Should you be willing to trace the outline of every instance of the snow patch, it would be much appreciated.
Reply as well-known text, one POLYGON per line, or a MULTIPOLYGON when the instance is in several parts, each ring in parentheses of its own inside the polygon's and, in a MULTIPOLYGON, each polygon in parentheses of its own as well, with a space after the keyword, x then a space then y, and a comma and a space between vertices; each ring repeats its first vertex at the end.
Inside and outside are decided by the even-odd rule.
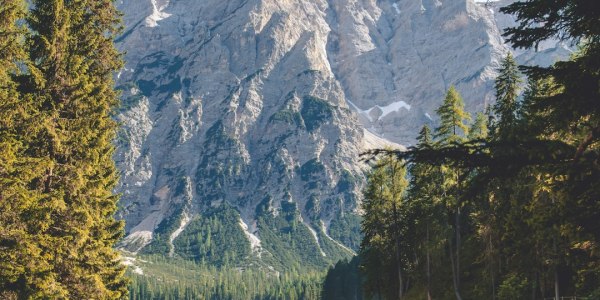
POLYGON ((393 3, 392 5, 398 15, 399 14, 401 13, 400 7, 399 9, 398 3, 393 3))
POLYGON ((405 108, 406 110, 410 110, 411 106, 405 102, 403 101, 398 101, 390 104, 384 107, 376 106, 382 110, 382 115, 378 118, 382 118, 389 114, 393 112, 399 111, 401 108, 405 108))
POLYGON ((167 18, 171 16, 172 15, 162 11, 168 6, 169 2, 170 1, 164 1, 161 6, 161 4, 157 3, 158 0, 151 0, 151 1, 153 8, 153 13, 146 18, 145 21, 145 25, 148 27, 156 27, 158 26, 158 22, 167 18))
POLYGON ((239 219, 239 224, 243 231, 246 237, 250 243, 252 251, 258 254, 259 259, 260 258, 262 253, 262 249, 261 240, 254 234, 249 231, 249 229, 248 225, 244 222, 242 218, 239 219))
POLYGON ((362 110, 353 103, 351 101, 347 100, 350 105, 360 114, 364 116, 371 122, 378 121, 391 113, 396 112, 403 108, 407 110, 411 110, 411 106, 404 101, 400 100, 392 103, 385 106, 381 106, 377 105, 366 110, 362 110), (377 113, 373 110, 380 110, 381 114, 374 120, 372 113, 377 113))

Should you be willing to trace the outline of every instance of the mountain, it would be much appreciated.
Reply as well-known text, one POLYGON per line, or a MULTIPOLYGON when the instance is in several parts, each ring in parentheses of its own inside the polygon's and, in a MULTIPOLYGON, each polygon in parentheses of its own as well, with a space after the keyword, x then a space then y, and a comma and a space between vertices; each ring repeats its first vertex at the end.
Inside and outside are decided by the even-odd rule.
MULTIPOLYGON (((499 62, 508 49, 500 36, 499 24, 510 24, 511 18, 499 17, 495 3, 488 5, 467 0, 203 0, 141 0, 119 2, 118 6, 124 12, 125 30, 116 45, 125 52, 126 67, 116 76, 123 102, 117 117, 122 125, 115 157, 122 173, 119 190, 122 194, 120 217, 126 221, 127 236, 119 247, 134 253, 158 253, 219 265, 257 264, 269 268, 284 269, 292 266, 321 267, 353 254, 359 247, 360 202, 365 168, 359 154, 372 147, 399 147, 413 143, 418 129, 425 123, 435 123, 434 114, 448 88, 454 84, 462 94, 470 111, 480 111, 493 100, 493 82, 499 62)), ((542 58, 536 53, 524 52, 518 56, 529 61, 542 58)))

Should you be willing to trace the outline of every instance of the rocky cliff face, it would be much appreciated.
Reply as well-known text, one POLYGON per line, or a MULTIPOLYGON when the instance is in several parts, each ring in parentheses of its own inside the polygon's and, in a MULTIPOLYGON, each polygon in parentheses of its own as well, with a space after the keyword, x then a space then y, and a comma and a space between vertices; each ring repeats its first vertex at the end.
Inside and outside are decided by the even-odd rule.
POLYGON ((119 7, 124 13, 126 29, 116 43, 126 54, 126 68, 118 74, 118 84, 123 93, 123 106, 118 118, 123 124, 116 157, 122 173, 120 190, 123 194, 120 216, 126 220, 128 235, 122 246, 132 251, 167 251, 171 254, 200 259, 196 252, 215 231, 199 225, 209 215, 222 221, 230 219, 229 209, 239 218, 231 232, 246 238, 246 248, 230 255, 241 260, 250 257, 283 261, 281 252, 293 253, 298 261, 320 260, 325 263, 350 254, 358 245, 358 205, 364 180, 358 157, 365 148, 393 142, 409 145, 422 125, 429 122, 449 85, 457 85, 471 111, 481 110, 492 98, 493 78, 500 59, 507 50, 502 41, 493 10, 468 0, 138 0, 120 2, 119 7))

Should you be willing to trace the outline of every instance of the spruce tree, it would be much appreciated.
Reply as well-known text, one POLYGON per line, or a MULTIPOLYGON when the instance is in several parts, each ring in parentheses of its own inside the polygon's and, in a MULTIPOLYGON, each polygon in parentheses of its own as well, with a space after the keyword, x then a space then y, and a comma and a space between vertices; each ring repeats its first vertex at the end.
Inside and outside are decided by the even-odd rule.
POLYGON ((520 79, 517 65, 510 51, 502 62, 499 72, 499 74, 495 81, 496 98, 496 102, 492 109, 495 120, 491 125, 492 129, 498 137, 505 138, 509 136, 517 123, 517 113, 519 109, 519 105, 518 100, 520 79))
POLYGON ((484 140, 488 137, 488 133, 487 118, 483 113, 478 113, 474 121, 469 130, 468 139, 471 140, 484 140))
POLYGON ((28 58, 25 46, 26 27, 22 22, 26 12, 26 2, 19 0, 7 0, 0 7, 0 190, 0 299, 57 298, 64 296, 56 285, 55 276, 50 273, 51 265, 46 249, 52 248, 50 239, 39 232, 50 226, 49 205, 42 201, 40 193, 31 188, 49 161, 44 157, 32 157, 27 154, 32 141, 36 138, 39 125, 38 113, 31 97, 21 92, 21 84, 27 76, 23 71, 22 66, 28 66, 30 71, 35 71, 28 58))
MULTIPOLYGON (((117 299, 127 297, 127 282, 124 278, 125 267, 120 264, 119 256, 112 247, 121 236, 123 224, 114 219, 118 197, 113 191, 118 178, 112 157, 114 150, 112 142, 115 137, 116 124, 111 115, 118 104, 118 96, 113 88, 112 75, 122 65, 120 57, 112 42, 119 29, 119 15, 111 0, 89 0, 75 1, 53 0, 34 0, 27 20, 31 33, 29 55, 32 63, 29 68, 30 78, 22 88, 27 97, 32 99, 37 110, 36 120, 39 125, 34 139, 29 141, 25 153, 29 158, 47 158, 48 163, 42 165, 37 179, 31 181, 30 188, 40 196, 39 204, 45 208, 43 218, 48 223, 38 229, 38 244, 49 265, 48 276, 53 282, 48 286, 49 292, 39 289, 37 297, 83 299, 93 297, 101 299, 117 299)), ((37 290, 36 286, 28 285, 22 290, 37 290)))
POLYGON ((433 139, 431 130, 428 125, 424 125, 420 131, 419 130, 419 134, 417 137, 417 149, 422 149, 428 147, 432 147, 433 145, 433 139))

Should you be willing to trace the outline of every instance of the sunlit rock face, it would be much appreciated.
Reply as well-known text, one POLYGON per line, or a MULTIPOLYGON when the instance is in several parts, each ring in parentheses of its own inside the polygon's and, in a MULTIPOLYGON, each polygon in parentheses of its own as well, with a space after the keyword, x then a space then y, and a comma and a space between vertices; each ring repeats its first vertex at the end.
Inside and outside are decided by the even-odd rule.
MULTIPOLYGON (((120 217, 126 220, 128 236, 124 243, 131 251, 139 251, 152 240, 160 228, 163 238, 167 233, 171 256, 176 253, 177 238, 195 218, 211 208, 226 206, 234 208, 240 215, 238 225, 255 253, 268 253, 268 241, 262 241, 260 215, 270 214, 275 217, 291 202, 297 213, 291 218, 306 229, 316 249, 315 257, 334 257, 333 252, 352 252, 346 246, 356 249, 356 239, 330 231, 332 222, 358 214, 364 177, 359 155, 368 147, 410 145, 423 123, 435 124, 435 110, 442 101, 446 90, 453 84, 461 92, 470 111, 480 111, 493 100, 492 85, 499 62, 508 49, 503 43, 495 17, 499 15, 495 8, 467 0, 137 0, 117 3, 124 14, 125 30, 116 43, 125 54, 126 66, 117 76, 117 84, 122 93, 123 104, 117 119, 122 123, 116 158, 122 174, 119 190, 122 194, 120 217)), ((510 24, 511 19, 502 18, 501 24, 510 24)))

